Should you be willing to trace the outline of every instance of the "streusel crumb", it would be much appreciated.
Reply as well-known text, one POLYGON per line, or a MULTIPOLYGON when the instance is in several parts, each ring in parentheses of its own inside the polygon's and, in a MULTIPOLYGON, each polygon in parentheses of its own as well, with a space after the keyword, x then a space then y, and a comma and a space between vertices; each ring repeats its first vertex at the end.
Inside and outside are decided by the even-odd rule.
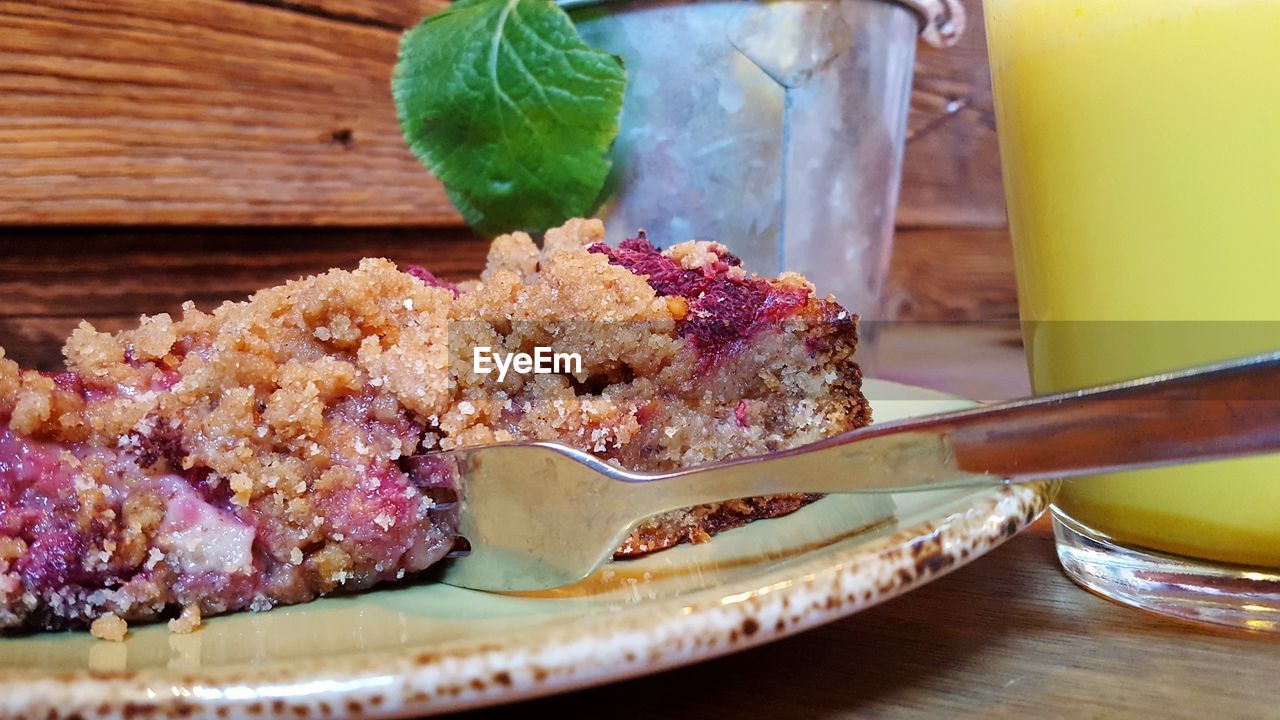
POLYGON ((171 633, 180 634, 189 634, 199 628, 202 622, 202 616, 198 605, 191 604, 184 607, 179 617, 168 621, 168 628, 171 633))
POLYGON ((119 642, 123 641, 128 631, 128 623, 113 613, 107 613, 94 620, 90 627, 90 633, 96 638, 113 642, 119 642))
POLYGON ((491 245, 487 258, 486 266, 479 281, 486 283, 491 281, 495 273, 501 270, 513 273, 522 283, 531 280, 537 271, 541 252, 527 233, 518 232, 496 238, 491 245))

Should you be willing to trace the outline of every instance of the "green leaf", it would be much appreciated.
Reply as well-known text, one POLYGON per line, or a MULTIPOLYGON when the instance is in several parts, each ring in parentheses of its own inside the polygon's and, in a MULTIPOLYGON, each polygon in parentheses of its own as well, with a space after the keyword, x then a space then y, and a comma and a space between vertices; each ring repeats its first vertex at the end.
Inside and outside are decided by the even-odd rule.
POLYGON ((414 153, 442 181, 454 205, 473 228, 489 234, 520 229, 538 232, 593 211, 611 164, 607 156, 617 133, 626 77, 620 59, 583 44, 569 16, 551 0, 460 0, 403 35, 392 87, 401 127, 414 153))

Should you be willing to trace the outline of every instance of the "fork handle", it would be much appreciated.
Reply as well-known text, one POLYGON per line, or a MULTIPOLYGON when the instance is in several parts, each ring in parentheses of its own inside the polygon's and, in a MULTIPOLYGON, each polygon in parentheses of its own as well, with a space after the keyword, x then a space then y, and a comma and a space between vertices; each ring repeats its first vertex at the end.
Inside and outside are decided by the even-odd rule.
POLYGON ((991 485, 1070 477, 1280 451, 1280 351, 1091 389, 1028 399, 861 429, 781 453, 658 475, 628 474, 627 480, 644 487, 655 513, 735 498, 784 493, 842 493, 991 485))

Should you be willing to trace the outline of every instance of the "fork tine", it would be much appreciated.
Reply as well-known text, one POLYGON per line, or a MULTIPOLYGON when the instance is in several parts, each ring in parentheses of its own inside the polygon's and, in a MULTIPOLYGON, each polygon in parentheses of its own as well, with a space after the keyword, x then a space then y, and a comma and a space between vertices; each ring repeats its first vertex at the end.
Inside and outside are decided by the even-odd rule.
POLYGON ((593 458, 560 445, 532 443, 483 446, 421 456, 410 460, 411 471, 424 487, 453 489, 458 495, 458 534, 470 544, 470 553, 449 561, 442 578, 447 583, 475 589, 495 591, 539 590, 563 586, 581 580, 610 557, 632 526, 644 518, 632 488, 613 479, 601 469, 615 470, 593 458))

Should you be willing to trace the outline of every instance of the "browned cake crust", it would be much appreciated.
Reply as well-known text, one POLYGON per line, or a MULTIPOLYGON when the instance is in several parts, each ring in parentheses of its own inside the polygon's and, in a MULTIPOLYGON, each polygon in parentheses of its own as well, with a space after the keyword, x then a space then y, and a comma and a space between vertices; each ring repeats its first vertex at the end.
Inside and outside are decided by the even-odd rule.
POLYGON ((714 534, 758 520, 777 517, 791 513, 823 496, 810 494, 786 494, 744 499, 695 507, 645 522, 630 535, 615 554, 615 558, 635 557, 672 547, 683 542, 698 543, 709 541, 714 534))
MULTIPOLYGON (((721 245, 689 242, 659 253, 642 237, 609 248, 598 221, 574 221, 549 233, 541 250, 522 233, 496 239, 483 277, 456 287, 422 270, 376 260, 266 290, 206 313, 187 305, 180 318, 143 317, 139 328, 111 335, 83 323, 66 344, 67 371, 56 375, 21 370, 0 353, 0 628, 95 626, 105 638, 124 635, 120 622, 178 616, 174 628, 190 630, 202 616, 306 601, 333 591, 362 589, 421 571, 444 556, 455 537, 454 518, 401 464, 411 454, 518 439, 560 441, 627 468, 656 471, 793 447, 866 424, 871 419, 855 364, 856 318, 793 275, 768 280, 748 275, 721 245), (527 352, 540 345, 581 355, 581 370, 546 374, 475 373, 473 355, 481 347, 527 352)), ((618 552, 624 557, 701 539, 743 522, 793 511, 813 497, 786 496, 722 503, 663 515, 642 525, 618 552)))

